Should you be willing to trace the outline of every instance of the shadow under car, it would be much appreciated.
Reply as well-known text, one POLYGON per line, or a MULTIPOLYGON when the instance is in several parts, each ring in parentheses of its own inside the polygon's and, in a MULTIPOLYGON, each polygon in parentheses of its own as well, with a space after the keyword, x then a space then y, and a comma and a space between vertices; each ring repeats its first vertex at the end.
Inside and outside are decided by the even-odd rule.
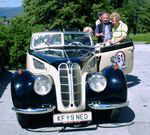
POLYGON ((141 81, 137 76, 131 75, 126 75, 127 83, 128 88, 133 87, 141 83, 141 81))

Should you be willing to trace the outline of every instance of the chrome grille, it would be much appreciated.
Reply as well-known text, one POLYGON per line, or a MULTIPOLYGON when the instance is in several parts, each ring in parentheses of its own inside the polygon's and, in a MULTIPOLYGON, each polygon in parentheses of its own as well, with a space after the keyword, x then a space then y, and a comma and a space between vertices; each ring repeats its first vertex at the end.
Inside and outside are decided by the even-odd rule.
POLYGON ((68 78, 68 74, 69 70, 68 69, 68 65, 64 63, 65 64, 60 64, 58 69, 59 69, 60 84, 61 86, 61 93, 63 105, 66 107, 69 105, 69 84, 68 86, 69 83, 68 78))
POLYGON ((81 72, 80 67, 79 65, 75 63, 71 63, 67 64, 65 63, 61 63, 63 64, 60 64, 58 68, 59 72, 60 79, 61 91, 62 102, 65 107, 70 106, 68 105, 73 106, 79 107, 78 106, 80 105, 81 101, 81 72))
POLYGON ((81 102, 81 73, 80 66, 77 64, 72 64, 72 70, 73 82, 74 96, 74 102, 76 106, 79 106, 81 102))

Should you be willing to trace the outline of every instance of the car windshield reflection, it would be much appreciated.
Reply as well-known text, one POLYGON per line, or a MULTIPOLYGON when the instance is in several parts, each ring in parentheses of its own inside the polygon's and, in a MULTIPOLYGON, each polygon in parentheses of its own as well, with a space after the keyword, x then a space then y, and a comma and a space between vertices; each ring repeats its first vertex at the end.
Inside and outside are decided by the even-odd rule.
POLYGON ((91 41, 89 35, 87 34, 64 34, 64 44, 67 45, 77 45, 81 46, 86 45, 90 46, 91 45, 91 41))
POLYGON ((58 45, 62 44, 61 35, 62 34, 46 34, 44 35, 39 35, 35 36, 34 41, 34 47, 41 46, 45 47, 46 46, 54 45, 58 45))
POLYGON ((87 46, 92 46, 92 42, 90 38, 89 34, 85 33, 59 33, 55 32, 57 33, 42 33, 34 34, 32 40, 31 48, 42 48, 58 46, 85 46, 89 47, 87 46))

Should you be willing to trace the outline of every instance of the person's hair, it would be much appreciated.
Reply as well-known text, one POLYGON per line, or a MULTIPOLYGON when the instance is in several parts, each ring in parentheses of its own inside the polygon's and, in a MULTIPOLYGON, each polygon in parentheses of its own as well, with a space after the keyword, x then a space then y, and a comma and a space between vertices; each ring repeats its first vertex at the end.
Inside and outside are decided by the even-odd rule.
POLYGON ((97 16, 100 17, 105 14, 110 15, 108 12, 104 11, 102 12, 98 12, 97 16))
POLYGON ((114 19, 120 20, 121 18, 119 13, 115 12, 114 12, 110 15, 110 19, 116 18, 114 19))
POLYGON ((93 29, 91 27, 87 26, 83 28, 83 32, 86 32, 93 33, 93 29))
POLYGON ((101 17, 104 12, 98 12, 97 16, 100 17, 101 17))
POLYGON ((99 17, 101 17, 102 12, 98 12, 97 15, 99 17))
POLYGON ((103 12, 101 16, 105 15, 109 16, 111 15, 107 12, 103 12))

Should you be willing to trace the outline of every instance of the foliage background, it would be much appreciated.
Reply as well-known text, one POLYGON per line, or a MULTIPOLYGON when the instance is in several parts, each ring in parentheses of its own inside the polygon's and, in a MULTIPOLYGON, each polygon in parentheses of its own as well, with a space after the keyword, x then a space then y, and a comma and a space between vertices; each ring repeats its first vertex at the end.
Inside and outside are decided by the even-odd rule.
POLYGON ((25 67, 26 59, 26 52, 29 46, 32 33, 41 31, 50 30, 81 30, 86 26, 91 26, 94 30, 95 24, 96 19, 97 21, 97 13, 104 11, 111 12, 115 11, 119 12, 122 16, 122 20, 127 23, 129 28, 129 32, 136 34, 137 33, 143 33, 150 32, 150 26, 149 28, 150 20, 150 0, 24 0, 23 3, 24 11, 22 15, 18 16, 7 21, 0 19, 0 47, 5 48, 6 64, 11 68, 25 67))

